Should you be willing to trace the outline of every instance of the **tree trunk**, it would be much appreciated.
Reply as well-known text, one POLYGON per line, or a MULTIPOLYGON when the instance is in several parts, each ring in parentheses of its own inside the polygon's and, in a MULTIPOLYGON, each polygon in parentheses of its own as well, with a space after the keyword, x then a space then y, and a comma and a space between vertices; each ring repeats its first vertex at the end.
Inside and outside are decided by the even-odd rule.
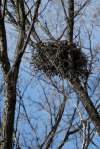
POLYGON ((97 133, 100 135, 100 117, 95 107, 88 94, 86 89, 82 86, 79 80, 73 80, 75 79, 71 80, 70 81, 71 85, 72 83, 73 88, 76 92, 85 108, 92 122, 94 123, 97 133))
POLYGON ((19 34, 18 40, 15 53, 14 60, 12 67, 10 66, 10 62, 8 56, 7 42, 6 35, 5 25, 4 16, 2 16, 3 12, 2 14, 1 0, 0 3, 0 59, 2 66, 3 70, 3 74, 5 81, 5 98, 3 119, 2 126, 2 134, 3 142, 1 145, 1 149, 12 149, 13 147, 13 141, 14 123, 15 112, 16 102, 16 87, 19 71, 21 61, 26 48, 33 28, 35 23, 37 19, 39 7, 41 2, 41 0, 37 0, 34 14, 32 24, 30 27, 29 32, 25 41, 25 20, 26 18, 24 4, 24 0, 15 1, 17 0, 14 1, 14 6, 16 10, 19 22, 18 28, 19 34))
POLYGON ((16 98, 16 82, 14 78, 14 76, 11 72, 7 78, 6 82, 6 86, 5 101, 4 107, 5 105, 3 117, 2 129, 3 135, 2 133, 3 137, 3 140, 2 149, 12 149, 13 135, 14 129, 13 131, 14 127, 14 120, 15 114, 16 98))
POLYGON ((73 44, 73 38, 74 24, 74 0, 68 0, 68 31, 69 43, 72 44, 73 44))

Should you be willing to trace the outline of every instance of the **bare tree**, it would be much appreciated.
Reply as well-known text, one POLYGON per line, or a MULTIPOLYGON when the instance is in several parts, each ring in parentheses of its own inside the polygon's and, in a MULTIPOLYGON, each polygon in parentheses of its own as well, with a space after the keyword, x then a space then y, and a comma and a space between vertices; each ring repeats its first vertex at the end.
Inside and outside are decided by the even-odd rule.
POLYGON ((16 13, 17 20, 18 26, 18 31, 19 35, 18 40, 16 47, 14 59, 13 65, 11 66, 8 56, 7 41, 6 31, 5 26, 5 13, 8 3, 7 5, 7 1, 0 1, 0 59, 2 66, 5 82, 6 89, 5 98, 5 105, 3 117, 2 128, 3 141, 3 145, 2 148, 6 148, 10 149, 12 148, 13 138, 14 120, 15 113, 16 99, 16 87, 19 71, 19 69, 22 57, 25 51, 32 29, 37 18, 37 15, 39 7, 41 1, 40 0, 36 2, 36 5, 33 19, 32 24, 30 27, 29 33, 28 34, 26 40, 25 39, 25 14, 24 1, 20 0, 22 1, 11 1, 12 4, 15 9, 16 13))
MULTIPOLYGON (((28 148, 33 148, 34 140, 36 145, 35 148, 44 149, 53 148, 56 138, 63 132, 63 137, 57 145, 58 149, 62 148, 64 146, 71 136, 75 136, 76 133, 82 137, 82 148, 87 149, 90 143, 95 144, 93 141, 94 133, 95 132, 94 128, 90 126, 92 121, 96 130, 100 135, 100 117, 97 106, 94 105, 92 98, 95 93, 99 85, 100 80, 97 75, 97 83, 95 82, 93 87, 93 96, 90 96, 89 83, 93 69, 94 63, 94 59, 96 59, 96 54, 92 52, 91 42, 91 34, 87 31, 88 34, 89 48, 87 48, 89 52, 89 60, 81 51, 85 49, 86 45, 82 45, 81 32, 81 27, 78 21, 82 18, 85 12, 85 8, 90 4, 91 4, 91 0, 79 1, 79 6, 77 0, 60 0, 58 13, 61 7, 60 18, 57 13, 57 15, 55 15, 56 10, 53 7, 52 11, 54 11, 54 17, 51 12, 48 14, 48 9, 52 8, 54 3, 57 5, 56 1, 52 1, 48 0, 44 2, 40 0, 35 1, 31 2, 32 1, 18 0, 19 1, 13 0, 0 0, 0 63, 2 67, 2 71, 4 79, 4 103, 2 125, 2 133, 1 148, 7 149, 11 149, 15 147, 20 149, 20 135, 23 139, 24 145, 28 148), (58 101, 58 106, 53 100, 53 96, 48 96, 43 87, 41 87, 43 91, 45 102, 41 104, 41 100, 40 102, 33 102, 38 105, 45 111, 49 114, 50 120, 50 124, 48 129, 46 124, 45 127, 45 134, 43 138, 39 136, 37 132, 38 128, 34 127, 28 114, 23 99, 24 93, 29 85, 26 85, 25 91, 22 93, 17 88, 20 67, 22 60, 27 48, 27 45, 34 50, 32 52, 33 59, 32 61, 34 69, 36 68, 40 74, 44 74, 45 81, 50 84, 56 90, 58 95, 60 94, 60 97, 58 101), (27 145, 25 138, 17 129, 20 115, 20 109, 23 108, 24 114, 32 133, 32 137, 31 146, 27 145), (6 23, 14 27, 16 31, 17 37, 17 41, 14 52, 13 60, 10 61, 7 42, 8 43, 6 23), (66 114, 66 108, 71 94, 74 94, 73 99, 75 96, 76 102, 71 114, 66 114), (16 120, 15 124, 14 122, 16 107, 16 102, 18 97, 19 104, 18 111, 16 120), (58 86, 55 81, 56 76, 60 78, 59 84, 63 82, 61 86, 58 86), (87 113, 83 110, 83 113, 81 114, 79 106, 80 105, 83 106, 87 113), (54 19, 54 29, 53 24, 49 19, 51 14, 54 19), (78 61, 75 59, 75 51, 79 51, 76 54, 78 58, 83 60, 78 61), (77 118, 80 117, 80 124, 75 124, 75 120, 78 122, 77 118), (61 128, 66 122, 67 126, 63 131, 61 128), (77 67, 83 68, 76 72, 77 67), (14 131, 14 124, 16 125, 16 129, 14 131), (63 23, 62 27, 58 22, 63 23), (65 84, 67 83, 68 87, 67 89, 65 84), (66 59, 63 60, 65 54, 66 59), (68 89, 72 92, 68 93, 68 89), (14 141, 13 136, 16 136, 14 141), (57 21, 55 23, 55 16, 57 21), (82 105, 80 104, 80 100, 82 103, 82 105)), ((59 79, 57 77, 56 81, 59 79)), ((77 143, 77 136, 76 141, 77 143)))

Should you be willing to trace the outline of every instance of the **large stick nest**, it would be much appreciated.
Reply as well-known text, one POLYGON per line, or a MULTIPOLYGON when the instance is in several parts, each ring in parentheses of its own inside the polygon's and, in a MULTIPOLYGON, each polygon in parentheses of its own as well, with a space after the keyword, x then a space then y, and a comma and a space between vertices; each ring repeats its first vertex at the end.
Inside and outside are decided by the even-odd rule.
POLYGON ((67 41, 60 41, 58 42, 47 42, 43 43, 43 42, 37 44, 36 46, 36 50, 33 52, 32 57, 32 62, 36 71, 40 71, 44 72, 47 76, 53 76, 58 75, 64 78, 68 77, 72 78, 70 77, 86 78, 87 72, 87 59, 85 55, 81 50, 80 48, 75 45, 77 44, 69 45, 67 41))

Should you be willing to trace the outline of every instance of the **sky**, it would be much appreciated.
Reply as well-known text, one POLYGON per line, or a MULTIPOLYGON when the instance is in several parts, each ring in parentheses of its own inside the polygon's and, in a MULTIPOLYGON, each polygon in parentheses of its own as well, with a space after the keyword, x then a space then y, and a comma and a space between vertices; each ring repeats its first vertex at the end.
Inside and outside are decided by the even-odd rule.
MULTIPOLYGON (((30 51, 31 51, 30 47, 28 47, 25 54, 20 68, 20 72, 18 82, 18 86, 21 92, 23 92, 28 84, 28 87, 24 95, 23 99, 24 103, 27 108, 27 111, 29 115, 29 117, 33 117, 33 119, 31 120, 35 127, 36 124, 34 124, 34 120, 36 120, 36 121, 40 127, 40 128, 37 133, 38 133, 41 135, 43 134, 44 128, 43 130, 44 125, 42 121, 43 119, 44 123, 48 123, 48 115, 47 113, 42 111, 38 112, 37 113, 37 108, 35 102, 36 100, 37 102, 40 101, 42 97, 43 99, 43 92, 41 88, 40 83, 41 77, 35 78, 37 77, 31 76, 29 75, 32 74, 32 67, 30 64, 31 55, 30 51)), ((48 8, 42 16, 40 16, 40 20, 45 22, 45 21, 50 22, 47 26, 51 29, 50 30, 55 37, 58 37, 64 28, 65 26, 63 11, 61 9, 61 5, 60 7, 59 1, 56 0, 54 4, 54 6, 52 2, 48 5, 48 8), (45 19, 43 21, 43 16, 45 19), (56 24, 58 23, 59 25, 56 24)), ((15 48, 17 37, 16 31, 15 30, 11 25, 7 24, 6 26, 7 32, 9 56, 12 62, 13 58, 13 55, 15 48)), ((28 140, 31 139, 31 130, 27 124, 25 124, 26 120, 25 118, 24 120, 23 108, 21 108, 21 113, 20 117, 19 128, 20 132, 25 132, 28 140)), ((100 32, 100 28, 95 27, 97 28, 95 29, 94 27, 93 38, 93 46, 98 42, 100 42, 100 37, 99 39, 100 32)), ((46 88, 46 92, 49 94, 53 94, 53 90, 52 87, 51 87, 42 81, 42 85, 46 88)), ((73 142, 67 142, 67 144, 62 148, 65 149, 68 147, 68 149, 74 149, 75 142, 71 141, 73 142)), ((94 1, 92 6, 88 9, 88 18, 93 9, 95 10, 94 3, 96 6, 96 2, 94 1)), ((39 32, 40 37, 44 39, 48 37, 47 36, 43 36, 43 34, 41 30, 37 28, 37 32, 38 30, 39 32)), ((87 46, 87 42, 84 33, 83 35, 83 39, 87 46)), ((99 140, 97 136, 95 139, 98 145, 100 138, 99 140)), ((73 108, 71 107, 72 103, 69 102, 69 109, 73 108)), ((89 149, 96 149, 92 146, 91 145, 89 149)), ((17 102, 17 106, 16 110, 18 108, 18 104, 17 102)), ((83 18, 83 21, 85 21, 85 18, 83 18)), ((88 27, 90 27, 89 24, 88 22, 88 27)), ((45 0, 42 2, 45 3, 45 0)), ((57 137, 57 141, 59 140, 57 137)), ((55 149, 55 145, 54 148, 52 149, 55 149)), ((39 26, 39 24, 36 25, 39 26)), ((25 149, 25 147, 22 148, 25 149)), ((65 37, 66 39, 66 34, 65 37)), ((1 96, 0 99, 2 98, 1 96)))

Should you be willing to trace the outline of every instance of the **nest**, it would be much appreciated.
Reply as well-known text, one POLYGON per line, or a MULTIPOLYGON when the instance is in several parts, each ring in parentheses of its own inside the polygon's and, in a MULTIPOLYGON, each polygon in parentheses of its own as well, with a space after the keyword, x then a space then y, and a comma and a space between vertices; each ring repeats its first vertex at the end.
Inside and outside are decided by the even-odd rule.
POLYGON ((48 76, 53 76, 58 75, 64 78, 78 77, 79 78, 86 78, 87 72, 87 59, 85 55, 81 50, 80 48, 75 45, 77 44, 69 45, 67 41, 60 41, 58 42, 50 42, 42 43, 42 42, 37 44, 36 46, 36 50, 33 52, 32 57, 32 62, 36 71, 42 71, 48 76))

